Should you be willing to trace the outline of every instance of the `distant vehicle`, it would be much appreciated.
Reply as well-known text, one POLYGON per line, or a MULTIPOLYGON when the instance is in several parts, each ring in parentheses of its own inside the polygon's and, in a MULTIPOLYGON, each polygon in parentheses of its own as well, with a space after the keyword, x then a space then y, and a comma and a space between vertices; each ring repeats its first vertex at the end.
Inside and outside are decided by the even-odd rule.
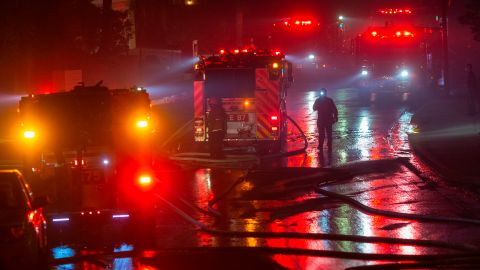
POLYGON ((293 80, 292 65, 286 61, 282 52, 278 51, 255 51, 246 49, 229 51, 221 50, 220 54, 202 58, 196 65, 196 77, 194 83, 194 126, 195 130, 194 137, 196 143, 208 142, 208 128, 205 122, 210 109, 208 106, 210 97, 220 98, 227 115, 227 129, 225 141, 230 146, 255 146, 259 152, 279 152, 286 141, 287 129, 287 122, 286 103, 287 89, 293 80))
POLYGON ((43 213, 43 208, 47 203, 46 197, 33 197, 30 188, 19 171, 15 170, 0 170, 0 240, 0 269, 33 269, 46 266, 48 250, 47 246, 46 223, 43 213))
POLYGON ((381 9, 380 16, 389 20, 382 26, 371 26, 353 40, 353 51, 355 56, 357 84, 360 91, 360 96, 365 99, 372 99, 379 94, 391 94, 400 96, 405 99, 410 95, 421 94, 434 86, 440 75, 440 65, 441 55, 440 36, 437 30, 431 27, 416 26, 411 23, 412 9, 381 9), (401 22, 396 25, 395 20, 401 22))
POLYGON ((74 218, 84 219, 96 217, 127 218, 129 212, 151 208, 153 200, 148 192, 153 185, 151 146, 152 124, 150 117, 150 98, 145 89, 109 89, 103 86, 98 85, 90 87, 80 85, 71 91, 22 97, 19 106, 19 113, 23 137, 24 171, 33 186, 52 196, 53 202, 48 211, 57 215, 52 217, 52 221, 67 222, 74 218))

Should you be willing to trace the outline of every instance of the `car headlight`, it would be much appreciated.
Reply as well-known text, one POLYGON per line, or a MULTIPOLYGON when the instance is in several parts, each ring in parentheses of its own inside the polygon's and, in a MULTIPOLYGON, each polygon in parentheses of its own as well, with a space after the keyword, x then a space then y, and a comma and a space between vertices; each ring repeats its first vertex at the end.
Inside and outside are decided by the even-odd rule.
POLYGON ((410 75, 409 74, 408 70, 402 70, 400 74, 400 75, 402 78, 406 78, 410 75))
POLYGON ((362 76, 364 76, 368 75, 368 71, 366 70, 362 70, 361 73, 362 76))

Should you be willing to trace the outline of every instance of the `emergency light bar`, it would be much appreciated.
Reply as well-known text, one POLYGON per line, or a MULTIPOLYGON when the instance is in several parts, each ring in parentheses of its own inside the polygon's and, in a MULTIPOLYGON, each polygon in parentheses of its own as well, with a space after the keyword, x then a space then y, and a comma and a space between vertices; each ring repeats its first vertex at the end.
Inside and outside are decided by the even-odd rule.
POLYGON ((379 12, 380 14, 387 15, 392 15, 403 14, 408 15, 412 14, 412 9, 407 8, 403 9, 393 8, 388 8, 386 9, 380 9, 379 12))

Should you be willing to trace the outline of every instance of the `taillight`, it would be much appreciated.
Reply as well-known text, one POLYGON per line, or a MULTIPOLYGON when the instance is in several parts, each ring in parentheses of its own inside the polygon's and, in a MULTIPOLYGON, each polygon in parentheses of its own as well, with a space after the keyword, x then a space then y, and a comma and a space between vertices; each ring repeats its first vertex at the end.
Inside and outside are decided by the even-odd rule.
POLYGON ((273 115, 270 117, 271 121, 278 121, 278 116, 277 115, 273 115))

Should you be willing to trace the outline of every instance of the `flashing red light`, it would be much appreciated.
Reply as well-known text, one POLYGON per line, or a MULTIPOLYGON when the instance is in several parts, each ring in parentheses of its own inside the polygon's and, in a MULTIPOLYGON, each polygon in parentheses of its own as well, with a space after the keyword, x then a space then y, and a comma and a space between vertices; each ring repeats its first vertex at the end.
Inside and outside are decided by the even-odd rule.
POLYGON ((289 25, 288 21, 284 21, 284 25, 287 26, 289 25))
POLYGON ((413 36, 413 34, 412 33, 408 31, 404 31, 404 36, 413 36))
POLYGON ((224 48, 223 50, 222 48, 220 51, 220 54, 224 54, 225 52, 224 48))
POLYGON ((247 53, 248 51, 248 49, 243 49, 242 52, 247 53))
POLYGON ((300 25, 301 22, 298 20, 296 21, 295 22, 296 25, 300 25))
POLYGON ((236 54, 237 54, 241 51, 239 49, 235 49, 234 52, 236 54))
POLYGON ((403 9, 393 8, 389 8, 387 9, 381 9, 378 11, 382 14, 387 15, 406 14, 412 14, 412 10, 408 8, 403 9))
POLYGON ((275 51, 275 55, 277 55, 277 56, 281 54, 281 51, 275 51))
POLYGON ((397 37, 399 37, 403 34, 399 31, 397 31, 396 34, 397 37))
POLYGON ((148 175, 141 175, 138 180, 138 182, 141 186, 146 187, 151 185, 152 183, 152 178, 148 175))
POLYGON ((277 121, 278 120, 278 116, 277 115, 273 115, 269 118, 273 121, 277 121))
POLYGON ((74 160, 74 165, 76 166, 80 165, 79 164, 83 166, 84 164, 85 166, 85 160, 82 159, 82 161, 81 159, 79 163, 79 160, 74 160))
POLYGON ((373 37, 376 37, 378 33, 376 31, 372 31, 371 33, 373 37))

